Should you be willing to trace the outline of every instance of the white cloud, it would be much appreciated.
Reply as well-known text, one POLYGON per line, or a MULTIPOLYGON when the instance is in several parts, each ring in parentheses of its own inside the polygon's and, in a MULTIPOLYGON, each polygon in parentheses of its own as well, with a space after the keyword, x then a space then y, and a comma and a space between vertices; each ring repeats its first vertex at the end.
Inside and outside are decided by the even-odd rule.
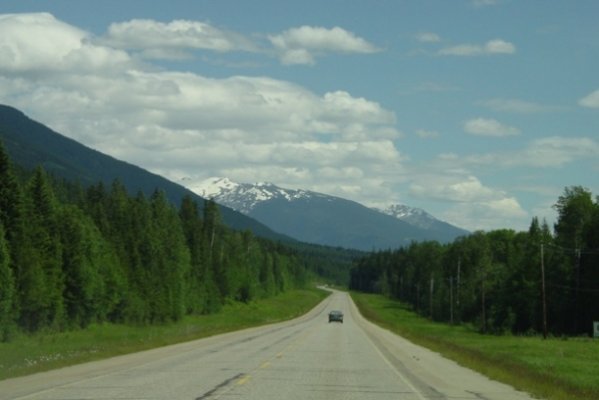
POLYGON ((268 37, 277 52, 282 63, 287 65, 298 64, 314 64, 317 56, 323 55, 329 53, 373 53, 380 50, 364 39, 357 36, 339 27, 329 29, 321 27, 303 26, 298 28, 293 28, 276 35, 272 35, 268 37))
POLYGON ((466 56, 492 55, 501 54, 514 54, 516 51, 516 47, 511 43, 498 38, 493 40, 489 41, 483 45, 463 44, 444 48, 439 51, 439 55, 466 56))
POLYGON ((599 89, 598 89, 583 98, 579 100, 579 104, 582 106, 590 108, 599 108, 599 89))
POLYGON ((188 20, 176 20, 166 23, 144 19, 135 19, 125 22, 111 24, 105 37, 101 41, 113 47, 130 50, 139 50, 145 58, 186 58, 185 50, 190 49, 202 49, 223 52, 227 52, 236 50, 257 51, 256 46, 242 35, 217 28, 208 23, 188 20))
POLYGON ((472 203, 457 203, 442 213, 441 218, 471 231, 482 230, 488 231, 496 229, 499 227, 510 227, 514 229, 522 231, 527 229, 530 223, 532 216, 522 208, 516 198, 512 197, 506 197, 495 201, 472 203))
MULTIPOLYGON (((318 94, 291 82, 263 77, 233 76, 221 79, 160 69, 150 64, 136 63, 128 51, 207 48, 218 52, 240 47, 240 41, 223 39, 231 37, 206 25, 190 23, 189 32, 183 33, 185 23, 158 24, 152 21, 136 21, 112 26, 109 36, 101 40, 48 14, 32 14, 0 17, 0 102, 18 107, 32 117, 60 132, 98 150, 176 180, 184 176, 227 176, 240 181, 266 180, 334 194, 358 196, 364 201, 380 201, 391 193, 380 185, 388 179, 397 180, 403 169, 404 158, 392 142, 401 135, 396 126, 396 115, 376 102, 340 90, 318 94)), ((284 41, 294 39, 314 56, 331 51, 348 52, 375 52, 374 47, 340 28, 324 30, 310 28, 285 36, 284 41)))
POLYGON ((473 135, 499 137, 519 135, 520 131, 516 128, 503 124, 494 119, 477 118, 469 120, 464 123, 464 130, 468 133, 473 135))
POLYGON ((41 73, 45 74, 76 71, 83 72, 109 73, 115 68, 119 69, 131 67, 133 63, 130 57, 125 52, 107 47, 90 44, 91 35, 77 28, 55 19, 51 14, 43 13, 34 14, 8 14, 0 15, 0 71, 18 74, 23 73, 34 74, 41 73))
POLYGON ((424 197, 455 202, 477 202, 494 200, 497 196, 496 192, 486 187, 474 176, 462 177, 436 175, 422 178, 418 183, 412 183, 410 190, 412 195, 419 197, 424 197))
MULTIPOLYGON (((207 24, 188 22, 179 24, 136 20, 114 25, 104 38, 96 38, 88 32, 60 21, 48 14, 0 16, 0 102, 16 106, 34 118, 87 145, 175 180, 187 175, 226 176, 238 181, 273 181, 282 186, 310 189, 358 200, 367 204, 383 204, 397 196, 397 188, 411 178, 405 168, 408 158, 397 148, 396 139, 400 137, 395 114, 376 102, 340 89, 319 94, 291 82, 265 77, 234 76, 218 79, 191 73, 176 72, 135 61, 139 55, 162 58, 185 57, 187 49, 203 49, 220 52, 246 50, 253 51, 241 38, 207 24), (189 32, 185 32, 184 23, 189 23, 189 32)), ((515 198, 499 190, 484 185, 466 170, 477 162, 472 158, 447 155, 444 162, 452 165, 437 177, 431 176, 412 183, 412 195, 454 203, 454 214, 474 223, 470 226, 458 219, 446 219, 472 229, 477 218, 484 219, 485 213, 496 216, 496 226, 506 226, 501 217, 512 218, 522 212, 515 198)), ((280 43, 276 48, 280 57, 295 57, 299 63, 314 62, 317 57, 331 53, 369 53, 379 49, 341 28, 330 29, 305 27, 290 30, 270 39, 280 43)), ((547 158, 548 153, 557 162, 567 162, 578 154, 588 157, 596 141, 576 143, 562 139, 532 144, 547 158)), ((489 135, 513 133, 513 129, 494 120, 480 120, 474 131, 489 135)), ((436 137, 438 132, 421 130, 415 133, 421 137, 436 137)), ((457 90, 430 84, 427 90, 457 90)))
POLYGON ((517 226, 523 228, 528 221, 528 214, 521 206, 516 198, 503 191, 485 186, 479 179, 471 175, 464 175, 462 171, 446 171, 435 174, 420 175, 417 180, 413 181, 410 186, 410 194, 416 198, 440 201, 453 203, 448 209, 439 215, 442 219, 472 231, 481 229, 486 230, 494 229, 499 226, 517 226))
POLYGON ((515 53, 516 49, 512 43, 500 39, 496 39, 488 42, 484 45, 484 53, 489 54, 511 54, 515 53))
POLYGON ((416 39, 420 42, 425 43, 436 43, 441 41, 441 37, 437 34, 432 32, 421 32, 416 35, 416 39))

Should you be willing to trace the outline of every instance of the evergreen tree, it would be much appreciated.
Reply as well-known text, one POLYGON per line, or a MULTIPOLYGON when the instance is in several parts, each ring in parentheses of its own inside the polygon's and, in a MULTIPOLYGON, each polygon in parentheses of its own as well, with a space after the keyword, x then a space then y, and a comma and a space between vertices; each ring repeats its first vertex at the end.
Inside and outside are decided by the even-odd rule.
POLYGON ((199 314, 205 312, 206 296, 207 296, 205 283, 206 275, 206 267, 203 262, 202 253, 202 223, 199 215, 197 203, 189 196, 185 196, 182 201, 179 212, 182 228, 190 254, 190 267, 187 275, 184 280, 186 284, 185 288, 186 294, 186 312, 190 314, 199 314))
POLYGON ((204 282, 206 289, 206 300, 205 311, 208 313, 218 311, 223 303, 224 277, 223 279, 222 259, 221 255, 223 250, 220 244, 222 236, 222 222, 218 206, 213 200, 205 200, 203 210, 203 242, 202 250, 203 262, 206 267, 206 272, 204 282))
POLYGON ((126 302, 126 321, 144 324, 152 322, 154 317, 153 310, 155 306, 154 289, 152 285, 152 272, 156 270, 155 265, 155 245, 150 239, 152 235, 151 211, 147 199, 140 191, 127 208, 127 217, 128 224, 123 225, 123 231, 115 230, 124 239, 119 252, 126 266, 129 283, 126 302))
POLYGON ((12 164, 1 142, 0 143, 0 221, 3 225, 5 230, 6 238, 11 245, 16 245, 20 239, 23 229, 22 221, 23 215, 23 200, 21 190, 15 175, 12 164))
POLYGON ((176 211, 171 207, 162 191, 155 191, 151 200, 154 237, 158 240, 157 247, 157 258, 155 275, 156 279, 155 285, 159 287, 158 295, 161 300, 160 309, 157 317, 162 320, 178 320, 185 314, 185 292, 184 277, 189 276, 190 266, 190 254, 186 242, 180 219, 176 211))
POLYGON ((42 168, 38 167, 35 171, 27 187, 27 227, 25 236, 28 247, 22 261, 19 286, 20 292, 20 317, 21 323, 27 330, 34 331, 44 327, 49 327, 55 329, 62 329, 64 322, 64 308, 63 299, 64 281, 62 271, 61 246, 59 233, 58 214, 58 207, 47 177, 42 168))
POLYGON ((264 258, 261 264, 259 275, 259 279, 262 291, 262 296, 265 298, 273 296, 276 294, 276 285, 274 276, 273 271, 273 255, 271 252, 265 251, 263 256, 264 258))
POLYGON ((560 269, 564 270, 564 279, 561 281, 571 288, 571 294, 566 301, 569 305, 565 313, 570 317, 568 323, 568 332, 577 334, 589 331, 592 326, 595 302, 599 300, 599 296, 594 295, 596 279, 599 275, 595 271, 594 256, 593 251, 586 250, 595 249, 598 243, 589 241, 592 236, 598 205, 594 202, 590 191, 580 186, 565 187, 564 193, 554 206, 558 213, 558 219, 554 227, 556 235, 555 241, 563 253, 563 265, 560 269))
MULTIPOLYGON (((19 311, 19 305, 18 296, 21 291, 22 275, 21 266, 24 265, 24 257, 25 249, 27 244, 24 235, 24 227, 23 220, 24 206, 22 190, 18 182, 11 162, 4 148, 2 142, 0 142, 0 223, 3 227, 6 241, 6 256, 9 261, 8 267, 12 270, 9 272, 14 281, 13 285, 16 292, 10 295, 13 309, 11 312, 14 317, 18 317, 19 311), (11 298, 16 295, 18 298, 11 298)), ((5 298, 9 298, 8 291, 5 298)))
POLYGON ((83 327, 94 321, 104 321, 110 316, 114 318, 119 314, 118 307, 121 303, 124 289, 124 277, 121 272, 115 255, 111 247, 105 240, 95 225, 82 212, 79 208, 72 206, 66 206, 61 213, 61 232, 63 255, 63 272, 65 279, 65 285, 63 295, 67 317, 70 324, 83 327))
POLYGON ((15 319, 16 287, 14 278, 10 264, 10 257, 3 227, 0 222, 0 341, 7 341, 10 337, 15 328, 15 319))

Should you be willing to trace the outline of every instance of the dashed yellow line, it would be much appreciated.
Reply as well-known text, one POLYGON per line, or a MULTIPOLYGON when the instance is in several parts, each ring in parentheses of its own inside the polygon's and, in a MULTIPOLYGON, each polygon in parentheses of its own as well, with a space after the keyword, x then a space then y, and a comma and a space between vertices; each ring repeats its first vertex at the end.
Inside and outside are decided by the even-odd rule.
POLYGON ((271 365, 270 361, 267 361, 265 362, 258 368, 263 369, 267 368, 271 365))
POLYGON ((237 385, 243 385, 247 383, 251 378, 251 375, 247 374, 246 374, 237 381, 237 385))

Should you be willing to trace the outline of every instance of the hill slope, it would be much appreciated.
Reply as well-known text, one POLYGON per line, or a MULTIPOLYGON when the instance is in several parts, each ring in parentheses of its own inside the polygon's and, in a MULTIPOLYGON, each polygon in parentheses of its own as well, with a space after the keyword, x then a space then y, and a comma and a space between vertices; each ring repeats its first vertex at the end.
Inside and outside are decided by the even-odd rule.
MULTIPOLYGON (((32 169, 39 165, 54 175, 72 181, 77 181, 86 186, 101 181, 108 185, 118 178, 132 194, 142 190, 148 196, 157 189, 163 190, 170 201, 178 207, 184 196, 190 195, 202 206, 203 198, 182 186, 134 165, 121 161, 85 146, 52 130, 44 125, 29 118, 17 109, 0 104, 0 138, 14 163, 26 169, 32 169)), ((249 217, 227 207, 221 206, 221 213, 224 223, 234 229, 242 230, 248 229, 258 236, 271 239, 289 241, 291 239, 275 232, 271 229, 249 217)))

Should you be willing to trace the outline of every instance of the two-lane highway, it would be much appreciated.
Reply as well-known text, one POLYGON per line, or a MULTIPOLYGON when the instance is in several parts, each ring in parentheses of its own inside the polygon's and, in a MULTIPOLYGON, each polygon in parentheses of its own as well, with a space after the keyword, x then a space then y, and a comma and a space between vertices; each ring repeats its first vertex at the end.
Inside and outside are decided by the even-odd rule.
POLYGON ((232 333, 186 343, 10 380, 0 381, 0 399, 171 399, 204 400, 233 398, 250 400, 335 399, 458 399, 519 400, 531 398, 507 386, 490 380, 409 342, 364 320, 347 294, 337 291, 307 315, 292 321, 232 333), (345 313, 344 323, 328 323, 327 313, 335 308, 345 313))

